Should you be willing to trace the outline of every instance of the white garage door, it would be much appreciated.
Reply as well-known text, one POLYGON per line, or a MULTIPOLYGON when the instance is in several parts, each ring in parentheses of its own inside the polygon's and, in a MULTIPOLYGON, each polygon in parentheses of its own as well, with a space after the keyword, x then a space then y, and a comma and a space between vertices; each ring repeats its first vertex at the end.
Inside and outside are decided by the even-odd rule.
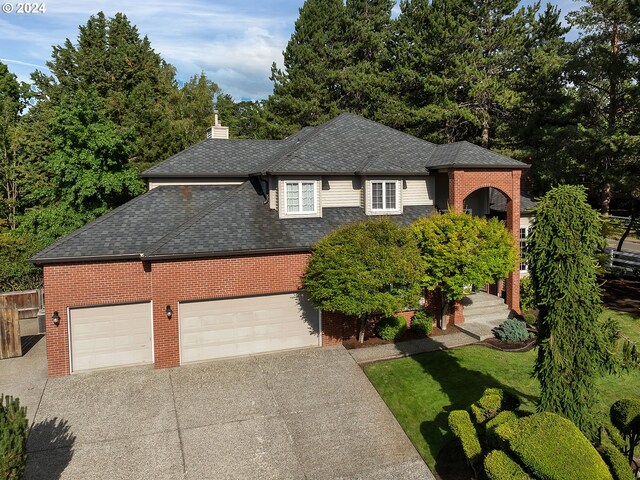
POLYGON ((70 330, 72 371, 79 371, 118 366, 152 363, 152 348, 151 303, 139 303, 137 304, 117 305, 70 309, 70 330))
POLYGON ((182 364, 208 359, 319 345, 319 318, 318 313, 300 292, 290 294, 184 303, 180 303, 180 328, 181 360, 182 364))

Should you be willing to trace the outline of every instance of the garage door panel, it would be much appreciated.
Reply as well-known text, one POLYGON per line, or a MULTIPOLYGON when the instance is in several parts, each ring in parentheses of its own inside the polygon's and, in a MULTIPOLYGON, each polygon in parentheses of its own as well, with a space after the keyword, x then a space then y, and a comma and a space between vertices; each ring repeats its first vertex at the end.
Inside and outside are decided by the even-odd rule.
POLYGON ((181 356, 182 363, 209 359, 318 345, 318 313, 301 293, 186 303, 180 305, 181 356))
POLYGON ((116 305, 86 308, 76 308, 70 309, 70 333, 72 368, 73 372, 93 369, 120 366, 152 363, 152 345, 151 308, 149 302, 139 304, 116 305))

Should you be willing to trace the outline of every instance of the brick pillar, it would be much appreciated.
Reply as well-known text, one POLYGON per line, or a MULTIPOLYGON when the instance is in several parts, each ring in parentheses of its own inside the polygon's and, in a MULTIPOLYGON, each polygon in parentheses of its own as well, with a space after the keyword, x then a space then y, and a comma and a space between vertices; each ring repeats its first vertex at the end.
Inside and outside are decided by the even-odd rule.
POLYGON ((464 323, 463 305, 461 301, 454 300, 450 302, 449 322, 449 326, 460 325, 464 323))
MULTIPOLYGON (((512 173, 512 194, 507 203, 507 218, 506 223, 507 227, 511 232, 519 255, 519 251, 520 245, 519 241, 520 237, 520 184, 521 170, 514 170, 512 173)), ((519 269, 517 266, 515 271, 509 274, 506 284, 507 304, 511 310, 519 314, 521 313, 520 306, 520 276, 519 269)))
POLYGON ((455 170, 451 169, 448 173, 449 179, 449 190, 448 209, 452 209, 462 213, 464 205, 464 200, 466 196, 460 194, 461 187, 461 183, 463 179, 464 171, 460 170, 455 170))

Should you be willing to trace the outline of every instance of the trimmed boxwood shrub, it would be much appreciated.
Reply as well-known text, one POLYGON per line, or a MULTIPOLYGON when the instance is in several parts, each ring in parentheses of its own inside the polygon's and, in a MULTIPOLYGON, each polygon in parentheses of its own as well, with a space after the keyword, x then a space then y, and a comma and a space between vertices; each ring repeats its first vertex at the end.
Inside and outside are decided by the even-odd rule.
POLYGON ((529 480, 530 478, 518 463, 509 457, 505 452, 498 450, 493 450, 485 457, 484 464, 485 472, 489 480, 529 480))
POLYGON ((498 449, 502 447, 498 438, 495 433, 496 427, 505 423, 511 422, 515 422, 523 415, 511 410, 506 410, 499 413, 493 418, 487 421, 485 426, 486 432, 485 440, 487 445, 490 449, 498 449))
POLYGON ((0 477, 4 480, 22 480, 27 461, 26 444, 26 440, 28 432, 28 421, 26 415, 26 408, 20 406, 19 399, 0 394, 0 477))
POLYGON ((400 316, 396 317, 383 317, 377 324, 376 329, 378 336, 383 339, 389 341, 393 340, 397 338, 406 331, 406 319, 400 316))
POLYGON ((593 446, 589 441, 572 422, 556 414, 548 412, 542 412, 511 422, 503 423, 495 428, 495 434, 513 457, 517 459, 533 477, 549 480, 613 480, 607 466, 593 446))
POLYGON ((626 444, 625 448, 629 461, 633 460, 635 447, 640 443, 640 400, 636 399, 622 399, 617 401, 611 406, 610 413, 610 418, 612 423, 621 433, 626 444))
POLYGON ((429 335, 432 331, 433 327, 433 317, 429 314, 423 310, 419 310, 415 312, 415 313, 411 321, 411 329, 417 332, 425 335, 429 335))
POLYGON ((496 338, 505 341, 517 342, 529 339, 532 335, 526 328, 526 323, 515 318, 509 318, 503 322, 500 326, 496 327, 492 330, 496 338))
POLYGON ((522 311, 530 310, 535 308, 535 294, 531 277, 527 275, 520 279, 520 302, 522 311))
POLYGON ((602 446, 603 451, 602 456, 609 468, 613 476, 614 480, 635 480, 632 468, 624 454, 610 443, 602 446))
POLYGON ((487 388, 480 399, 476 403, 471 406, 471 411, 475 421, 480 424, 494 417, 500 410, 511 410, 517 408, 520 404, 519 399, 514 395, 501 389, 495 388, 487 388))
POLYGON ((482 459, 482 450, 476 430, 467 411, 463 410, 456 410, 449 413, 448 420, 449 426, 452 432, 460 442, 466 458, 472 467, 482 459))

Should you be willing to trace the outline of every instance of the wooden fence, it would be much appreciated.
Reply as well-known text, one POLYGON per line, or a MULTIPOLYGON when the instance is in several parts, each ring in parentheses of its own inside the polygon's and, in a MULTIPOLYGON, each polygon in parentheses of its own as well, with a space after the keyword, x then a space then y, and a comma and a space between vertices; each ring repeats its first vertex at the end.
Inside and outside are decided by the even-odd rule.
POLYGON ((10 358, 22 356, 19 313, 15 303, 10 303, 5 296, 0 296, 0 359, 10 358))
POLYGON ((627 252, 620 252, 613 249, 608 246, 605 250, 610 256, 610 266, 619 267, 625 268, 626 271, 633 271, 636 269, 640 270, 640 254, 627 252))

